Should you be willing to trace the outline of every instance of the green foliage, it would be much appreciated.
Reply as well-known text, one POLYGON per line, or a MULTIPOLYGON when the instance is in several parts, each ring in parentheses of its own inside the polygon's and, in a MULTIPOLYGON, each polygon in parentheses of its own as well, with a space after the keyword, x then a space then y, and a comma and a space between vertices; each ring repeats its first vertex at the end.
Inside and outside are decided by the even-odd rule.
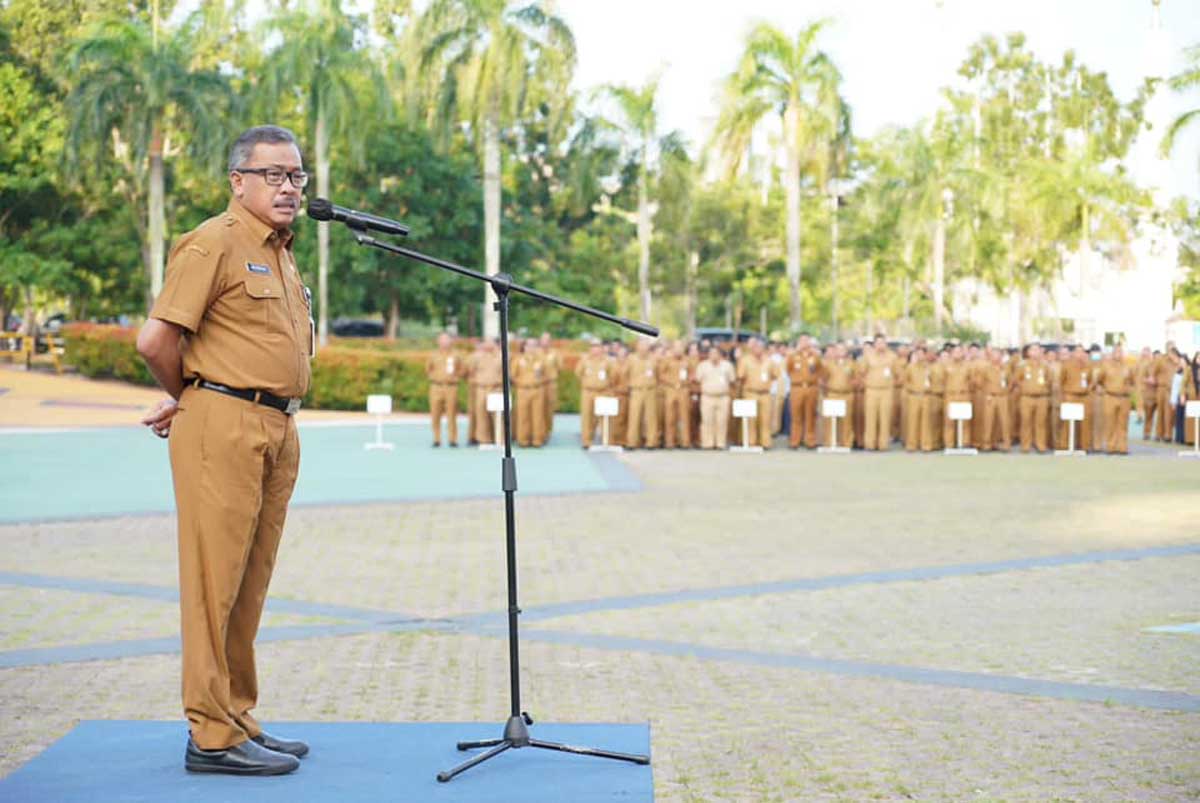
POLYGON ((136 349, 137 329, 123 327, 88 324, 73 324, 65 327, 62 332, 65 342, 65 362, 74 367, 84 376, 95 378, 114 378, 142 385, 152 386, 156 383, 136 349))

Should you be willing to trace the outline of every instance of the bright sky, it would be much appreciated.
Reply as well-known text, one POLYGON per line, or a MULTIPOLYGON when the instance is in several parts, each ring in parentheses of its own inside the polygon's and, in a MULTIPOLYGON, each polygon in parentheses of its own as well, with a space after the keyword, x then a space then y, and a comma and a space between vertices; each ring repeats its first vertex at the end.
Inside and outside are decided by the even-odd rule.
MULTIPOLYGON (((660 87, 661 130, 681 129, 696 147, 707 139, 716 115, 718 87, 723 77, 734 69, 748 29, 762 19, 792 35, 811 20, 827 17, 833 21, 818 44, 831 54, 844 76, 844 94, 853 110, 856 133, 867 136, 887 124, 911 124, 938 108, 941 88, 952 82, 970 44, 986 33, 1025 32, 1029 46, 1043 60, 1057 62, 1065 50, 1073 48, 1089 69, 1106 71, 1120 99, 1131 100, 1143 77, 1164 68, 1172 74, 1182 68, 1182 48, 1200 41, 1200 0, 1162 0, 1161 46, 1151 38, 1152 0, 815 0, 557 0, 558 10, 574 30, 578 47, 577 88, 585 90, 604 83, 642 84, 657 70, 664 71, 660 87)), ((1163 172, 1170 193, 1200 200, 1200 127, 1198 123, 1179 141, 1169 169, 1163 172)), ((1158 112, 1168 120, 1185 108, 1200 106, 1200 95, 1178 96, 1165 97, 1158 112)), ((1134 166, 1139 178, 1148 183, 1147 170, 1134 166)))

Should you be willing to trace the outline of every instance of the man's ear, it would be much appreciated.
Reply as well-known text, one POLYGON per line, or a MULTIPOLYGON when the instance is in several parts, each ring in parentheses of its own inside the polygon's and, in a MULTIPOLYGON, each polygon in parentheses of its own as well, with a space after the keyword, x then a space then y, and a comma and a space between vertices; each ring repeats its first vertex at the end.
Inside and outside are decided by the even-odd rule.
POLYGON ((238 172, 232 171, 229 174, 229 180, 232 193, 236 198, 241 199, 244 191, 244 175, 238 172))

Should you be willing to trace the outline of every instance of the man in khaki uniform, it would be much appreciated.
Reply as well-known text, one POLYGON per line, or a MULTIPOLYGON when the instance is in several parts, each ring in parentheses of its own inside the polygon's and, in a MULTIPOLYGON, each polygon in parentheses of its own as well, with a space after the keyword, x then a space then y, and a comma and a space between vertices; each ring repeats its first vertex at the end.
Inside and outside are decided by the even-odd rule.
POLYGON ((688 386, 689 400, 690 443, 694 448, 700 444, 700 405, 701 393, 696 371, 703 360, 699 344, 693 342, 688 345, 685 360, 689 373, 688 386))
POLYGON ((889 429, 890 438, 903 442, 905 420, 905 374, 912 348, 906 344, 901 344, 894 353, 893 370, 892 419, 889 429))
POLYGON ((429 403, 433 436, 433 447, 439 447, 441 442, 441 423, 444 415, 447 419, 448 445, 457 448, 457 412, 459 379, 466 373, 463 359, 452 350, 453 338, 447 333, 441 333, 437 340, 438 350, 427 358, 425 368, 426 377, 429 383, 429 403))
POLYGON ((494 443, 497 435, 494 424, 495 414, 487 411, 487 400, 489 395, 502 392, 503 373, 502 358, 495 340, 488 338, 481 341, 481 350, 477 353, 470 378, 473 391, 472 396, 475 407, 474 416, 476 423, 476 439, 478 443, 494 443))
MULTIPOLYGON (((949 405, 955 402, 973 402, 973 388, 971 382, 971 366, 964 360, 964 350, 959 344, 951 349, 945 368, 946 373, 945 386, 945 412, 943 418, 943 428, 942 439, 947 448, 957 448, 959 444, 957 440, 958 423, 950 418, 949 405)), ((964 421, 962 428, 962 447, 972 447, 972 421, 964 421)), ((973 416, 979 411, 972 409, 973 416)))
POLYGON ((735 371, 716 346, 710 346, 707 358, 696 367, 696 380, 700 387, 701 401, 700 419, 701 423, 701 448, 726 450, 728 442, 728 424, 730 408, 730 396, 735 380, 735 371))
POLYGON ((545 383, 544 387, 546 395, 545 408, 545 428, 548 438, 553 430, 553 420, 558 408, 558 376, 561 365, 561 359, 553 347, 553 340, 548 332, 544 332, 540 339, 540 352, 543 358, 545 373, 545 383))
POLYGON ((484 347, 484 340, 481 339, 475 343, 473 350, 463 359, 464 367, 463 375, 467 384, 467 398, 466 402, 467 424, 467 439, 468 445, 475 445, 479 443, 478 437, 479 425, 476 414, 477 407, 476 402, 476 393, 477 389, 474 379, 477 364, 484 347))
POLYGON ((188 771, 270 776, 295 770, 309 747, 265 734, 251 713, 258 698, 254 643, 298 469, 299 441, 293 416, 310 384, 310 361, 314 348, 310 300, 292 256, 293 224, 307 179, 294 136, 286 129, 263 125, 244 132, 234 144, 228 163, 232 196, 227 211, 181 237, 171 252, 164 287, 138 337, 137 347, 156 379, 170 395, 142 420, 159 436, 168 438, 177 509, 182 646, 182 699, 191 734, 184 755, 188 771))
POLYGON ((791 430, 789 436, 789 446, 795 450, 802 442, 808 449, 817 446, 817 424, 819 387, 824 377, 824 366, 820 353, 814 346, 810 335, 801 335, 795 349, 786 359, 785 367, 790 383, 790 408, 791 430))
POLYGON ((944 430, 943 421, 944 416, 947 372, 946 367, 950 358, 948 350, 944 348, 939 352, 930 349, 928 379, 923 400, 923 412, 921 416, 921 425, 920 447, 923 452, 937 451, 944 448, 945 443, 943 439, 944 430))
POLYGON ((632 449, 643 447, 652 449, 657 446, 659 435, 659 423, 656 403, 657 381, 657 360, 651 353, 651 342, 646 339, 638 339, 636 346, 636 352, 627 359, 627 372, 629 392, 629 417, 626 430, 626 447, 632 449))
POLYGON ((771 447, 771 385, 778 378, 779 368, 765 353, 764 345, 761 340, 753 339, 750 343, 747 351, 738 362, 736 375, 740 385, 741 397, 755 401, 756 405, 756 417, 748 426, 748 445, 759 445, 765 450, 771 447))
POLYGON ((1062 380, 1063 357, 1064 353, 1060 349, 1043 353, 1046 363, 1050 378, 1050 400, 1047 423, 1048 442, 1051 448, 1065 448, 1065 444, 1057 442, 1060 431, 1059 423, 1061 416, 1061 406, 1063 389, 1062 380))
POLYGON ((515 387, 517 410, 517 438, 519 446, 538 447, 544 445, 547 435, 545 427, 545 368, 538 341, 531 338, 525 341, 524 350, 513 359, 510 367, 512 383, 515 387))
POLYGON ((1011 449, 1011 422, 1009 412, 1009 401, 1011 394, 1008 365, 1005 365, 1003 352, 989 348, 987 352, 987 361, 981 368, 978 375, 984 400, 982 414, 983 427, 979 445, 980 450, 990 451, 996 449, 1007 452, 1011 449))
POLYGON ((864 449, 886 451, 890 446, 890 429, 895 377, 895 358, 888 348, 884 336, 877 333, 872 347, 864 350, 862 361, 864 374, 863 381, 865 390, 864 449))
POLYGON ((1123 347, 1117 343, 1113 348, 1109 358, 1102 361, 1096 375, 1096 383, 1104 392, 1105 417, 1106 431, 1105 437, 1106 451, 1111 454, 1128 454, 1127 442, 1130 406, 1130 397, 1135 385, 1135 370, 1125 362, 1123 347))
MULTIPOLYGON (((832 400, 840 400, 846 402, 846 415, 837 422, 837 446, 850 448, 855 444, 853 427, 855 399, 855 386, 857 382, 857 367, 854 361, 850 358, 844 345, 838 343, 829 345, 823 362, 824 398, 832 400)), ((821 442, 828 445, 833 434, 831 421, 825 420, 825 430, 827 434, 821 442)))
MULTIPOLYGON (((584 449, 591 446, 597 423, 594 411, 596 397, 609 395, 609 389, 613 383, 614 365, 612 358, 605 354, 603 347, 599 342, 593 342, 587 354, 580 359, 576 366, 576 373, 579 378, 581 392, 580 403, 581 425, 581 443, 584 449)), ((612 433, 610 420, 610 439, 612 433)))
MULTIPOLYGON (((1176 369, 1174 355, 1175 347, 1173 342, 1167 342, 1164 353, 1157 358, 1153 371, 1155 384, 1157 418, 1156 439, 1163 442, 1172 442, 1174 434, 1174 407, 1171 402, 1171 388, 1176 369)), ((1106 404, 1106 410, 1111 408, 1106 404)))
POLYGON ((1047 426, 1050 388, 1050 378, 1048 369, 1043 359, 1041 346, 1035 343, 1028 346, 1026 359, 1022 363, 1020 371, 1021 451, 1028 452, 1033 446, 1040 453, 1048 450, 1047 426))
POLYGON ((1092 429, 1091 400, 1094 389, 1094 371, 1087 353, 1079 346, 1072 348, 1062 365, 1060 376, 1062 399, 1062 403, 1079 404, 1083 406, 1084 412, 1083 420, 1077 423, 1072 421, 1062 421, 1058 422, 1059 434, 1057 440, 1058 448, 1065 449, 1071 444, 1071 426, 1076 428, 1074 442, 1076 450, 1089 451, 1092 441, 1092 429))
POLYGON ((666 448, 691 448, 691 420, 690 399, 693 374, 684 350, 684 344, 678 341, 665 357, 659 361, 658 372, 658 384, 663 396, 664 442, 666 448))
POLYGON ((921 416, 924 411, 924 396, 929 383, 929 367, 923 348, 917 347, 910 352, 908 361, 904 370, 904 384, 903 389, 905 400, 904 408, 903 435, 902 439, 905 450, 913 453, 920 448, 921 416))
POLYGON ((615 343, 612 349, 613 371, 612 393, 618 400, 618 413, 612 423, 612 434, 614 445, 626 445, 626 439, 629 415, 630 394, 628 368, 629 353, 627 348, 621 343, 615 343))
POLYGON ((1136 367, 1136 383, 1138 399, 1138 411, 1143 423, 1143 440, 1150 440, 1152 431, 1152 420, 1157 408, 1156 378, 1155 373, 1156 360, 1149 347, 1143 348, 1136 367))

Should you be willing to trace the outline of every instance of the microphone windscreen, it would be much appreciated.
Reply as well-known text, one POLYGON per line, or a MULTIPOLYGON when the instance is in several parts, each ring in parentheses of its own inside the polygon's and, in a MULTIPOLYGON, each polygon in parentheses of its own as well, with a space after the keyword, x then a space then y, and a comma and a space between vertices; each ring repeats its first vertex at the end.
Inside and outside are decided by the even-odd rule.
POLYGON ((333 205, 329 200, 322 198, 314 198, 307 203, 307 213, 310 218, 321 221, 333 220, 333 205))

